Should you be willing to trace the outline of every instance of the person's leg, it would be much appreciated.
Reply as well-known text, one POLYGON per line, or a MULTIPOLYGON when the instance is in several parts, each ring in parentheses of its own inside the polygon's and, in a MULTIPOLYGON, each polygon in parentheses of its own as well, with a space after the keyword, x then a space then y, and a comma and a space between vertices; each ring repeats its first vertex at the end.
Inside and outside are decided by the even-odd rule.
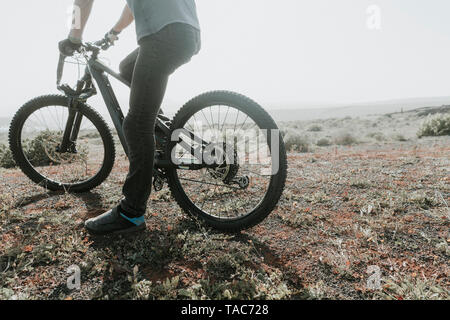
POLYGON ((163 100, 169 76, 180 66, 189 61, 196 51, 197 45, 196 38, 183 29, 183 25, 175 24, 167 27, 157 34, 143 39, 140 43, 140 49, 134 70, 130 100, 130 109, 124 123, 124 132, 129 150, 130 170, 123 188, 124 198, 121 203, 122 209, 131 216, 144 215, 152 187, 152 179, 155 145, 154 129, 157 115, 163 100))
POLYGON ((120 73, 127 81, 131 83, 132 81, 133 73, 138 56, 139 52, 139 48, 138 48, 131 53, 120 63, 119 68, 120 73))
MULTIPOLYGON (((123 189, 124 198, 116 211, 116 217, 120 217, 117 212, 121 214, 126 218, 138 218, 139 223, 146 210, 147 202, 151 192, 155 142, 154 129, 157 115, 161 105, 165 92, 169 76, 180 66, 190 60, 192 56, 198 52, 200 47, 200 38, 198 32, 188 26, 180 24, 173 24, 166 27, 156 34, 145 38, 140 41, 140 46, 132 78, 129 112, 124 122, 124 131, 129 152, 130 168, 123 189)), ((105 229, 113 230, 124 226, 111 224, 114 209, 86 223, 86 227, 91 231, 102 229, 102 233, 106 233, 105 229)))
MULTIPOLYGON (((132 82, 134 70, 139 53, 140 48, 137 48, 124 59, 121 62, 119 66, 120 75, 131 84, 132 82)), ((162 109, 159 110, 159 115, 164 115, 164 113, 162 109)), ((168 120, 167 117, 166 120, 168 120)))
POLYGON ((124 132, 128 147, 129 153, 130 168, 123 189, 124 198, 121 203, 122 209, 132 216, 140 216, 145 212, 147 200, 150 194, 152 186, 152 173, 154 157, 155 143, 154 129, 157 115, 164 96, 168 80, 168 71, 162 68, 166 62, 163 62, 161 48, 157 48, 153 41, 148 41, 141 44, 140 51, 134 71, 131 89, 130 102, 130 108, 123 125, 124 132))

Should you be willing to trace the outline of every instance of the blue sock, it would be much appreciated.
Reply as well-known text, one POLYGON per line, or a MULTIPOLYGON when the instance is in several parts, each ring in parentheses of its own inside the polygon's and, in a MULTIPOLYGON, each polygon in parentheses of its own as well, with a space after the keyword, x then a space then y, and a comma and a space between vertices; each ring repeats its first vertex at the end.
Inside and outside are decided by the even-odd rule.
POLYGON ((145 223, 144 215, 137 217, 134 216, 130 214, 121 208, 121 206, 119 206, 118 209, 121 216, 125 219, 129 221, 137 226, 142 225, 140 224, 145 223))
POLYGON ((141 225, 141 224, 145 223, 145 220, 144 215, 143 215, 139 217, 131 218, 125 215, 124 213, 120 212, 120 214, 123 218, 136 225, 137 226, 141 225))

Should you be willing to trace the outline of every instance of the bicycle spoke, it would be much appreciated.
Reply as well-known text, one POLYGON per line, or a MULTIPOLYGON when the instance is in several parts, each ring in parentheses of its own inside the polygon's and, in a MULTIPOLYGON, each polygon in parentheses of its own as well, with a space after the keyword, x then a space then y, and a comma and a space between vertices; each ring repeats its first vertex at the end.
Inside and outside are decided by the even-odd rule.
MULTIPOLYGON (((261 159, 258 153, 262 148, 267 142, 262 133, 255 130, 260 129, 256 122, 247 114, 236 108, 220 104, 216 106, 210 106, 200 110, 192 115, 186 122, 184 128, 196 132, 197 136, 205 141, 213 142, 210 137, 198 136, 205 133, 197 127, 203 125, 198 121, 198 117, 205 121, 205 125, 215 136, 224 138, 224 146, 231 145, 238 147, 244 146, 245 154, 240 158, 236 148, 236 166, 227 163, 228 155, 222 167, 197 170, 177 170, 179 180, 184 192, 199 209, 214 217, 227 220, 247 215, 262 201, 269 187, 271 177, 263 172, 269 164, 258 164, 247 167, 248 159, 261 159), (223 179, 245 179, 247 174, 250 179, 248 186, 243 188, 229 181, 225 184, 223 179), (232 129, 232 136, 227 136, 226 131, 232 129), (250 141, 245 136, 253 132, 250 141)), ((181 158, 185 156, 185 152, 176 155, 181 158)), ((190 141, 191 146, 195 145, 195 141, 190 141)))
POLYGON ((223 129, 225 125, 228 114, 230 108, 228 105, 227 113, 226 113, 224 121, 221 129, 219 130, 222 131, 223 131, 223 129))
POLYGON ((93 124, 85 117, 83 117, 79 127, 78 139, 75 143, 76 150, 72 149, 62 152, 58 149, 62 141, 62 137, 69 113, 65 112, 67 108, 66 106, 45 106, 32 113, 25 121, 22 128, 21 142, 24 153, 29 162, 40 175, 51 181, 63 184, 71 184, 86 181, 96 174, 102 166, 103 162, 103 157, 105 152, 103 143, 96 143, 95 140, 101 138, 93 124))

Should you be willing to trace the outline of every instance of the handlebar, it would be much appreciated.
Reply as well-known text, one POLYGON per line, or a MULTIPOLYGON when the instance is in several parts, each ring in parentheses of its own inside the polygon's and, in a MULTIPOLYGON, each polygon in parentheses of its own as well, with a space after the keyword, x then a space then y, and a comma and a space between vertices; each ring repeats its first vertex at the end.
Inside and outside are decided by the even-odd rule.
MULTIPOLYGON (((109 41, 105 39, 103 39, 92 43, 83 43, 81 46, 80 50, 77 52, 86 53, 90 52, 94 55, 91 57, 96 58, 100 52, 101 51, 106 51, 114 44, 109 41)), ((60 54, 60 55, 57 68, 57 86, 59 90, 63 74, 66 56, 61 53, 60 54)))
MULTIPOLYGON (((81 79, 78 82, 75 89, 66 84, 61 85, 61 82, 63 74, 66 56, 60 53, 57 69, 57 89, 63 92, 68 96, 86 99, 96 94, 96 91, 92 84, 90 73, 87 71, 86 75, 81 79)), ((95 60, 101 51, 104 51, 110 48, 114 44, 106 39, 102 39, 94 43, 83 43, 78 51, 80 53, 84 55, 87 60, 93 59, 95 60), (86 53, 91 53, 90 58, 86 53)))

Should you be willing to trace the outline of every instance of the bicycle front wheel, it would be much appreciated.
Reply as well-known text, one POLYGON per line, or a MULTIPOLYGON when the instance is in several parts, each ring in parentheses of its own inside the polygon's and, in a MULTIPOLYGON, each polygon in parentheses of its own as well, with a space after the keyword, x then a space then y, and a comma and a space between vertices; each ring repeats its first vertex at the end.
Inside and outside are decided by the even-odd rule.
POLYGON ((15 162, 32 181, 52 191, 84 192, 92 189, 99 185, 107 178, 113 167, 115 156, 115 149, 111 132, 105 122, 99 114, 84 103, 79 102, 69 109, 69 98, 61 95, 50 95, 36 98, 27 103, 17 112, 12 121, 9 132, 9 143, 15 162), (66 135, 66 139, 62 138, 66 135))

